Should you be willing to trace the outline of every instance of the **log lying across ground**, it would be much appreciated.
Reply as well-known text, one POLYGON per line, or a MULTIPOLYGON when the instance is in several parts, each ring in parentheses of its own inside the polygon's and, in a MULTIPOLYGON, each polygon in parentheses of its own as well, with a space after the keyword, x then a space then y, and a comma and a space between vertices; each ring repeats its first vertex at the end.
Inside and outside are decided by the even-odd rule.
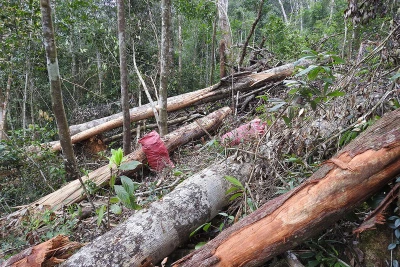
POLYGON ((259 209, 223 232, 200 249, 178 261, 174 265, 175 267, 210 266, 259 266, 264 262, 300 244, 307 239, 330 226, 334 222, 341 218, 391 181, 400 173, 400 108, 386 115, 374 125, 330 159, 302 185, 295 189, 268 202, 259 209))
MULTIPOLYGON (((232 93, 232 91, 248 91, 262 86, 271 81, 281 80, 291 75, 296 66, 305 66, 309 64, 309 61, 304 60, 288 64, 259 73, 238 73, 234 75, 226 77, 217 84, 204 89, 168 98, 168 104, 167 111, 169 112, 181 109, 199 103, 221 99, 232 93)), ((111 116, 95 120, 78 125, 70 126, 72 144, 73 143, 79 142, 93 136, 112 129, 118 127, 122 126, 122 112, 111 116)), ((130 118, 131 122, 139 121, 154 116, 150 103, 139 107, 135 107, 130 110, 130 118)), ((53 150, 60 150, 61 148, 59 141, 48 143, 53 150)))
MULTIPOLYGON (((171 133, 165 136, 164 141, 169 153, 180 146, 193 140, 197 139, 206 134, 204 130, 209 132, 217 128, 231 111, 230 107, 224 107, 186 126, 182 127, 171 133)), ((33 207, 42 207, 49 209, 56 210, 66 205, 69 205, 77 202, 83 199, 83 190, 78 179, 69 183, 63 187, 50 194, 45 196, 28 206, 33 207)), ((82 181, 90 180, 100 187, 108 183, 110 176, 110 167, 106 165, 90 173, 86 176, 82 177, 82 181)), ((138 161, 143 162, 145 159, 145 155, 141 148, 127 155, 127 161, 138 161)), ((115 169, 113 171, 115 174, 115 169)))
POLYGON ((240 164, 230 159, 217 163, 190 177, 179 185, 171 192, 158 201, 151 204, 148 209, 142 210, 133 215, 125 222, 117 226, 105 234, 99 237, 70 257, 62 266, 128 266, 132 267, 139 266, 154 266, 189 238, 190 233, 200 225, 207 222, 217 215, 222 208, 228 204, 228 199, 225 193, 231 186, 223 177, 227 175, 246 178, 251 173, 251 164, 240 164))

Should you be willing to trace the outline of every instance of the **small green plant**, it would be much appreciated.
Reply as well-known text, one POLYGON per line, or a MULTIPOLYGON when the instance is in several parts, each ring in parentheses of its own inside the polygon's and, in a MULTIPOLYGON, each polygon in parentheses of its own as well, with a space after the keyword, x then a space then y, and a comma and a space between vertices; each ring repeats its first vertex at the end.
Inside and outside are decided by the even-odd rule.
POLYGON ((301 253, 299 253, 299 257, 307 261, 307 267, 325 266, 334 267, 350 267, 350 265, 339 259, 339 253, 335 246, 338 242, 342 246, 344 245, 340 242, 332 240, 319 239, 321 240, 315 241, 311 240, 304 243, 310 247, 310 251, 306 251, 301 253))
POLYGON ((232 194, 229 199, 229 201, 233 201, 239 197, 245 196, 245 208, 246 206, 249 208, 251 212, 253 212, 258 208, 256 204, 257 203, 254 203, 253 199, 247 196, 251 192, 246 191, 246 189, 239 180, 238 181, 235 177, 229 176, 224 177, 229 183, 233 184, 231 185, 233 186, 226 191, 227 196, 228 194, 232 194))
POLYGON ((106 213, 108 214, 108 228, 110 225, 110 220, 109 216, 111 211, 115 214, 122 214, 122 209, 119 203, 123 204, 126 208, 137 210, 141 209, 141 206, 137 204, 136 198, 134 194, 139 187, 139 183, 133 182, 128 176, 120 175, 121 171, 127 171, 136 169, 141 163, 136 161, 125 162, 127 158, 123 156, 123 152, 121 148, 117 150, 111 149, 111 157, 109 157, 109 163, 111 175, 110 182, 109 180, 110 189, 108 197, 108 202, 107 206, 103 205, 99 208, 96 211, 98 217, 97 224, 100 225, 106 213), (121 181, 122 185, 115 185, 117 177, 119 177, 121 181), (111 196, 111 190, 115 190, 116 196, 111 196), (114 165, 118 171, 115 173, 113 173, 113 169, 114 165))

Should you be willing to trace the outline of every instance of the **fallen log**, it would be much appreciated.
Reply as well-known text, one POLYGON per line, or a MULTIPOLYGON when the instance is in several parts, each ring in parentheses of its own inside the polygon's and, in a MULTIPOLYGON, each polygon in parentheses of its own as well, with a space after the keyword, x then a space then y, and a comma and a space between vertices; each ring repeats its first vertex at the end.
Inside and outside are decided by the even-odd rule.
POLYGON ((280 254, 300 244, 304 241, 332 224, 391 181, 400 173, 400 109, 386 115, 363 133, 355 140, 345 147, 329 160, 304 183, 295 189, 268 202, 259 209, 223 232, 200 249, 174 263, 173 267, 194 266, 258 266, 275 256, 280 254))
MULTIPOLYGON (((200 137, 206 134, 203 129, 211 131, 217 128, 231 111, 230 107, 224 107, 186 126, 182 127, 167 135, 163 138, 165 145, 169 152, 170 152, 182 145, 200 137)), ((27 206, 32 207, 43 207, 47 209, 57 210, 63 206, 72 204, 78 202, 84 198, 83 190, 79 181, 78 180, 74 180, 63 187, 50 194, 43 197, 35 202, 27 206)), ((110 178, 110 168, 108 164, 82 177, 82 181, 90 180, 95 183, 99 188, 107 184, 110 178)), ((138 161, 143 162, 145 159, 145 155, 141 148, 127 155, 127 161, 138 161)), ((115 174, 115 169, 112 170, 115 174)))
POLYGON ((158 201, 151 204, 149 208, 138 212, 119 225, 81 249, 65 262, 61 266, 138 266, 153 266, 169 255, 174 250, 188 239, 191 232, 195 230, 198 226, 211 220, 222 208, 228 204, 228 198, 225 192, 232 186, 223 178, 227 175, 246 178, 251 173, 251 163, 240 164, 229 158, 217 164, 213 165, 190 177, 179 185, 171 192, 158 201))
MULTIPOLYGON (((196 104, 218 100, 225 97, 233 92, 242 91, 242 92, 258 88, 266 84, 267 82, 281 80, 289 76, 293 73, 295 66, 306 66, 311 63, 306 60, 303 60, 277 67, 260 73, 240 73, 226 77, 217 84, 200 90, 168 98, 168 103, 167 112, 178 110, 196 104)), ((71 138, 72 143, 76 143, 117 127, 122 126, 122 112, 111 116, 95 120, 78 125, 70 126, 71 138)), ((130 109, 130 121, 134 122, 154 116, 150 103, 142 106, 130 109)), ((49 146, 56 151, 61 150, 60 141, 56 141, 41 145, 44 146, 49 146)))

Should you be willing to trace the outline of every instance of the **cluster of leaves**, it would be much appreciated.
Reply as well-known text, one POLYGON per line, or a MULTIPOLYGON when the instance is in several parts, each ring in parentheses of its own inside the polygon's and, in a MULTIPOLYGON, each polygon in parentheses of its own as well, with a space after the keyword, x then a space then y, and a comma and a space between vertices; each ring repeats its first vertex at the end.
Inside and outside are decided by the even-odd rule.
POLYGON ((100 225, 107 211, 111 212, 115 214, 121 214, 122 212, 121 204, 130 209, 136 210, 140 210, 141 206, 137 204, 137 201, 135 195, 135 191, 139 188, 140 184, 132 181, 129 177, 123 175, 119 176, 119 171, 127 171, 136 169, 141 163, 137 161, 123 162, 127 159, 123 156, 123 152, 121 148, 117 150, 111 149, 112 156, 109 158, 110 170, 112 171, 112 167, 115 165, 118 171, 115 175, 112 173, 111 178, 109 184, 111 189, 115 189, 116 196, 109 195, 109 205, 102 205, 96 212, 98 216, 97 220, 97 224, 100 225), (121 181, 122 185, 115 185, 117 177, 119 177, 121 181))

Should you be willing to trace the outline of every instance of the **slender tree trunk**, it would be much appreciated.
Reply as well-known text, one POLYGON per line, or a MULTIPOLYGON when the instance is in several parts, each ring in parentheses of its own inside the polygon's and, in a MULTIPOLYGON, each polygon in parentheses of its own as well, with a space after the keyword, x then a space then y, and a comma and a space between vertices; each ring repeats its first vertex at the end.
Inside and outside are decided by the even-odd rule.
POLYGON ((335 0, 331 0, 330 7, 330 14, 329 19, 327 24, 329 25, 331 23, 333 16, 334 9, 335 5, 335 0))
POLYGON ((97 48, 96 53, 96 59, 98 75, 98 79, 99 93, 101 96, 102 90, 103 78, 102 61, 101 54, 99 50, 97 48))
MULTIPOLYGON (((22 122, 23 134, 24 138, 26 134, 26 124, 27 126, 26 119, 26 110, 27 98, 29 82, 30 62, 29 56, 28 55, 26 61, 25 80, 24 89, 23 93, 22 108, 22 122)), ((29 52, 29 47, 28 50, 29 52)))
POLYGON ((170 73, 170 68, 171 58, 170 54, 172 33, 171 35, 171 0, 162 0, 161 3, 162 15, 161 13, 162 19, 161 46, 160 75, 159 105, 160 107, 159 113, 160 125, 160 129, 159 129, 161 137, 168 133, 167 120, 167 97, 168 77, 170 73))
POLYGON ((74 41, 73 28, 72 26, 71 32, 69 48, 69 51, 71 55, 71 71, 73 86, 73 95, 75 98, 76 94, 76 85, 75 87, 77 76, 77 62, 76 55, 74 49, 74 41))
POLYGON ((211 86, 214 82, 215 64, 215 50, 216 32, 217 18, 216 18, 213 23, 213 32, 212 36, 211 53, 211 69, 210 80, 210 84, 211 86))
MULTIPOLYGON (((244 58, 246 54, 247 47, 252 36, 255 30, 256 26, 261 18, 262 14, 263 4, 264 6, 264 0, 261 0, 258 8, 258 12, 256 20, 254 21, 249 34, 243 46, 243 47, 239 62, 239 67, 242 66, 244 58)), ((287 24, 287 21, 286 22, 287 24)))
POLYGON ((126 53, 125 28, 125 17, 124 0, 117 0, 118 18, 118 30, 119 42, 120 64, 120 69, 121 91, 121 104, 123 116, 123 150, 125 155, 129 154, 131 150, 131 139, 130 122, 129 107, 128 84, 127 64, 126 53))
POLYGON ((179 82, 180 86, 182 86, 182 58, 183 48, 182 29, 182 15, 178 15, 178 56, 179 54, 178 60, 178 64, 179 82))
POLYGON ((59 70, 55 40, 53 25, 51 17, 51 11, 50 0, 41 0, 40 3, 41 7, 44 44, 46 52, 48 75, 49 75, 52 104, 52 108, 54 113, 57 124, 59 137, 63 153, 65 158, 64 163, 67 176, 67 180, 73 180, 79 177, 77 170, 75 157, 73 149, 69 130, 63 103, 59 70))
POLYGON ((226 67, 228 62, 226 61, 230 60, 229 52, 231 48, 232 42, 231 32, 230 27, 228 15, 228 0, 217 0, 217 4, 219 23, 219 28, 223 37, 220 41, 219 53, 220 55, 220 78, 226 77, 227 73, 226 67))
POLYGON ((8 76, 8 78, 5 92, 2 92, 1 87, 0 90, 0 141, 4 139, 5 139, 6 135, 7 117, 7 108, 9 100, 9 96, 11 87, 12 79, 12 67, 8 76))
POLYGON ((286 25, 287 25, 289 24, 286 12, 284 8, 284 6, 281 0, 278 0, 281 8, 283 17, 286 25))

